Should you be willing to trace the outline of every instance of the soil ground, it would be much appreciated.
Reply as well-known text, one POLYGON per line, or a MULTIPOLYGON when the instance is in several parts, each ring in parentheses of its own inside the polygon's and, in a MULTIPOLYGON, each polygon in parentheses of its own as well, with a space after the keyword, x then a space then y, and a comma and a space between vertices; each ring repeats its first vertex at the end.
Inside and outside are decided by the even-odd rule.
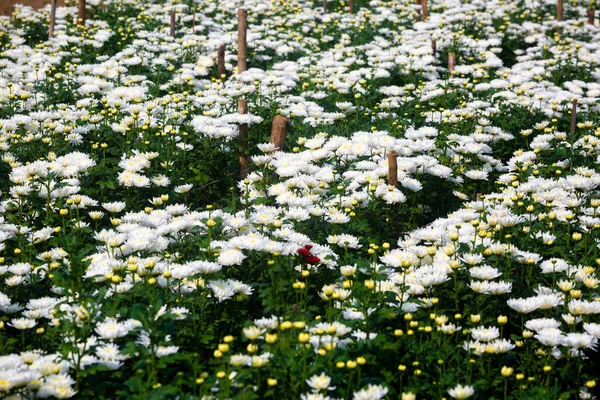
MULTIPOLYGON (((40 8, 50 3, 50 0, 0 0, 0 15, 11 15, 13 8, 14 4, 20 4, 28 6, 31 6, 35 8, 40 8)), ((58 0, 58 5, 60 6, 64 5, 64 0, 58 0)))

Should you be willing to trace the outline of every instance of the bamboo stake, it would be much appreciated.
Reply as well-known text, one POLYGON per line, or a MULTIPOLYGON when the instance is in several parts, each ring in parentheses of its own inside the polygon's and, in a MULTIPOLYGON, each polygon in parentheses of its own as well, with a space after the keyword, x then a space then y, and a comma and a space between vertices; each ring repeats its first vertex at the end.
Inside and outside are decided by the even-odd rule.
POLYGON ((327 0, 323 0, 323 13, 326 14, 327 12, 327 0))
POLYGON ((247 70, 247 10, 240 8, 238 11, 238 74, 243 72, 247 70))
POLYGON ((423 21, 427 20, 428 16, 428 7, 427 0, 421 0, 421 17, 422 21, 423 21))
POLYGON ((563 0, 557 0, 556 19, 559 22, 563 21, 563 0))
POLYGON ((275 151, 281 151, 284 149, 285 139, 287 132, 289 118, 279 115, 275 115, 272 126, 272 130, 270 139, 270 143, 275 145, 275 151))
POLYGON ((53 36, 55 23, 56 14, 57 0, 52 0, 51 2, 50 19, 48 35, 48 39, 50 40, 53 36))
POLYGON ((82 23, 80 24, 85 25, 86 13, 86 0, 79 0, 78 3, 78 17, 77 24, 82 23))
POLYGON ((588 18, 587 23, 591 25, 595 25, 595 10, 593 9, 588 9, 587 12, 587 16, 588 18))
POLYGON ((353 14, 353 0, 349 0, 348 9, 349 9, 349 13, 352 14, 353 14))
POLYGON ((171 37, 175 37, 175 32, 176 16, 176 12, 174 6, 171 10, 170 21, 170 35, 171 37))
POLYGON ((570 131, 571 135, 575 135, 576 123, 577 103, 577 101, 575 98, 572 103, 571 118, 571 122, 570 131))
MULTIPOLYGON (((246 179, 248 175, 249 166, 248 147, 248 124, 240 124, 239 128, 240 144, 240 154, 239 158, 240 162, 240 179, 246 179)), ((243 99, 244 100, 238 100, 238 110, 239 114, 244 115, 248 113, 248 104, 247 100, 243 99)))
POLYGON ((225 59, 225 45, 221 44, 218 49, 217 56, 217 63, 218 79, 223 80, 226 78, 225 59))
POLYGON ((448 70, 451 74, 453 72, 455 68, 456 60, 455 53, 451 52, 449 53, 448 54, 448 70))
POLYGON ((388 185, 391 186, 396 187, 398 183, 397 166, 397 153, 392 151, 391 150, 388 154, 388 185))

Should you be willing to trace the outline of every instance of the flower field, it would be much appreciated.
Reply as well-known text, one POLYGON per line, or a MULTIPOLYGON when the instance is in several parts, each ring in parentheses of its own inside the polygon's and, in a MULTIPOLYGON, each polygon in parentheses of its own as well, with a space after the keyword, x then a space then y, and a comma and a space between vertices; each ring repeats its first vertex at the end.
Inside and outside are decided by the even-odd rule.
POLYGON ((595 0, 468 0, 241 1, 88 0, 85 19, 78 20, 78 5, 72 0, 55 11, 17 6, 12 16, 0 17, 0 398, 195 399, 590 399, 598 395, 600 319, 600 31, 595 0))

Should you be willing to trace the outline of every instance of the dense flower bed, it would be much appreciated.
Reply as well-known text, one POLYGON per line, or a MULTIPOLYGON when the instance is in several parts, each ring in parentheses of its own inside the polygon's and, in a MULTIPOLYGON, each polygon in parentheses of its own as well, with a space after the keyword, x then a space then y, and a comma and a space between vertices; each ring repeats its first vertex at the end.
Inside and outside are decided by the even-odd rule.
POLYGON ((58 7, 53 39, 48 40, 48 9, 16 8, 13 15, 0 20, 0 394, 12 398, 290 398, 315 399, 448 398, 510 399, 593 398, 598 374, 600 229, 600 28, 587 17, 597 7, 593 1, 565 2, 564 21, 555 20, 555 1, 432 1, 426 21, 414 1, 354 1, 352 14, 344 1, 330 1, 324 13, 321 1, 181 1, 89 0, 86 25, 76 24, 77 7, 58 7), (237 74, 237 9, 248 9, 248 70, 237 74), (268 142, 274 116, 288 117, 289 129, 283 150, 268 142), (249 125, 250 174, 239 180, 239 158, 245 151, 238 134, 242 125, 249 125), (398 185, 388 185, 388 154, 396 153, 398 185), (226 76, 217 73, 217 48, 224 43, 226 76), (169 34, 172 7, 176 9, 175 37, 169 34), (238 114, 239 99, 248 101, 249 114, 238 114), (454 71, 448 69, 449 52, 457 56, 454 71))

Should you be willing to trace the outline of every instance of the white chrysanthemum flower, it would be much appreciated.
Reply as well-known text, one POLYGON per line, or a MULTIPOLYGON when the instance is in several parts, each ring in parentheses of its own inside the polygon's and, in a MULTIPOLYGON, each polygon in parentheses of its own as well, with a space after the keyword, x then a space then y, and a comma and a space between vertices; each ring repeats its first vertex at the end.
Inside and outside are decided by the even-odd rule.
POLYGON ((335 386, 331 386, 331 378, 323 372, 319 375, 314 375, 305 381, 314 391, 329 390, 335 390, 335 386))
POLYGON ((388 388, 381 385, 377 385, 369 384, 368 386, 358 391, 353 393, 353 400, 379 400, 385 398, 388 392, 388 388))
POLYGON ((123 324, 119 323, 116 319, 112 318, 107 318, 104 322, 98 323, 94 331, 103 339, 111 340, 125 336, 128 332, 128 329, 123 324))
POLYGON ((498 328, 493 326, 488 327, 482 326, 471 329, 471 335, 473 339, 482 342, 488 342, 499 337, 500 336, 500 332, 498 328))
POLYGON ((217 261, 220 264, 226 266, 237 265, 241 264, 246 257, 243 252, 237 249, 227 249, 220 252, 217 261))
POLYGON ((459 400, 466 399, 470 397, 474 394, 474 388, 471 386, 464 386, 460 384, 458 384, 458 385, 448 391, 448 394, 452 397, 459 400))

